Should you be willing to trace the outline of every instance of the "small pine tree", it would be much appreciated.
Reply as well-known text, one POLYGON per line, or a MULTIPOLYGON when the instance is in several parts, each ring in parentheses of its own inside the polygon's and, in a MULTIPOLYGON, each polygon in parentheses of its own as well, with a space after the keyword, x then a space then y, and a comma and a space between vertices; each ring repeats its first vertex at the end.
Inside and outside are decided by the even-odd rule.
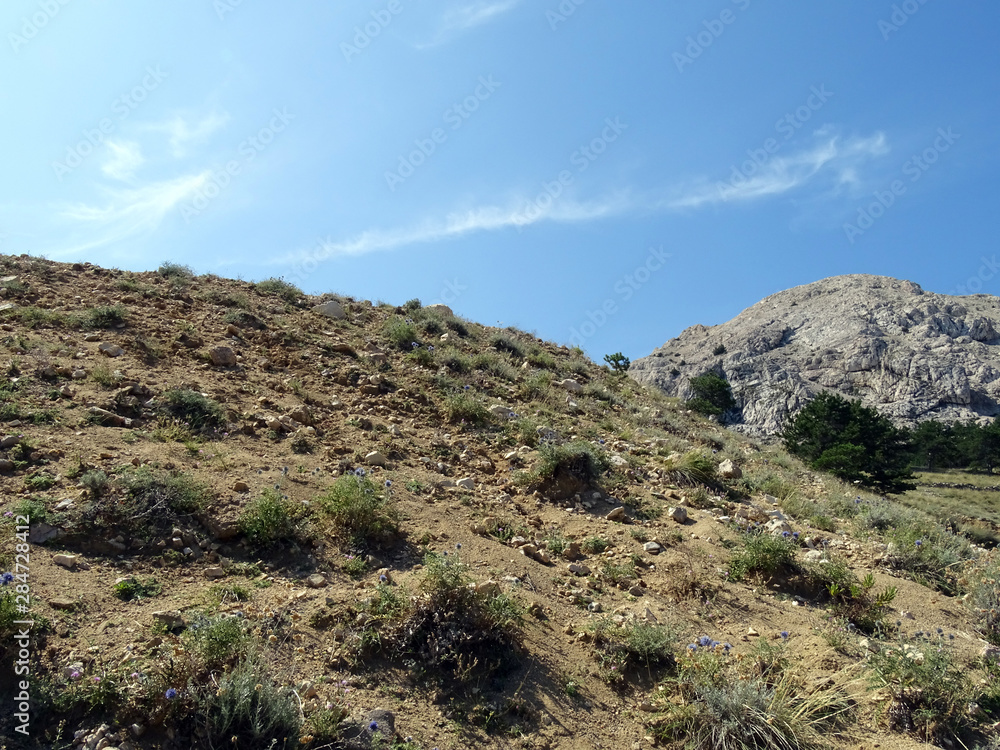
POLYGON ((605 355, 604 360, 616 373, 623 374, 630 368, 630 359, 626 357, 620 352, 617 353, 605 355))
POLYGON ((727 380, 715 372, 710 372, 690 379, 690 384, 694 394, 693 398, 687 401, 687 405, 693 410, 706 416, 720 416, 737 405, 732 393, 730 385, 727 380))

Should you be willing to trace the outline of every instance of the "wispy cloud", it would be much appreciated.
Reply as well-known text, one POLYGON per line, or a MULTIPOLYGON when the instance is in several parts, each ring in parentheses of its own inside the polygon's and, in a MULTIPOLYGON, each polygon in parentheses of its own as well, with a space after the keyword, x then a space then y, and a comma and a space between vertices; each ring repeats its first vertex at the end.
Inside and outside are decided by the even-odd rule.
POLYGON ((121 142, 109 140, 107 146, 109 153, 109 157, 101 167, 102 172, 108 177, 121 181, 128 182, 133 179, 135 170, 139 168, 145 161, 139 145, 133 142, 121 142))
POLYGON ((888 152, 885 135, 879 133, 866 138, 842 139, 838 137, 829 137, 813 147, 787 156, 776 156, 756 167, 752 174, 747 175, 738 166, 722 181, 711 183, 704 179, 677 189, 679 196, 668 200, 668 206, 675 209, 696 208, 711 204, 745 202, 786 193, 805 186, 819 178, 829 176, 835 186, 858 183, 858 167, 864 162, 888 152))
POLYGON ((454 239, 472 233, 521 228, 544 221, 578 223, 606 218, 633 209, 632 201, 624 194, 618 194, 602 200, 590 202, 563 200, 542 211, 523 201, 516 201, 507 206, 485 206, 449 213, 441 220, 429 220, 407 227, 392 229, 376 229, 365 231, 345 240, 335 241, 329 238, 310 248, 269 260, 268 265, 300 265, 309 261, 318 262, 338 257, 355 256, 418 244, 454 239))
POLYGON ((230 118, 228 114, 221 114, 214 112, 199 120, 193 122, 188 118, 178 115, 167 121, 160 123, 152 123, 145 126, 146 130, 164 133, 168 136, 168 142, 174 156, 178 158, 186 156, 190 146, 204 141, 212 134, 227 124, 230 118))
POLYGON ((149 233, 158 228, 165 216, 182 202, 196 193, 210 178, 209 171, 199 174, 151 184, 140 188, 124 190, 109 189, 104 191, 107 195, 107 202, 100 206, 78 203, 59 210, 56 216, 67 224, 71 232, 77 239, 51 253, 49 257, 64 256, 75 256, 82 252, 107 246, 120 241, 149 233))
POLYGON ((519 5, 522 0, 477 0, 473 2, 467 2, 451 8, 445 12, 441 19, 440 26, 430 42, 416 45, 418 49, 433 47, 458 35, 468 30, 490 22, 519 5))
POLYGON ((394 229, 372 229, 343 240, 326 239, 313 247, 267 261, 267 265, 291 265, 299 272, 306 273, 309 266, 332 258, 356 256, 418 244, 454 239, 472 233, 524 228, 542 222, 581 223, 638 213, 673 212, 719 204, 744 202, 782 195, 811 186, 821 188, 829 199, 831 185, 834 193, 845 185, 856 185, 860 182, 859 169, 866 162, 888 152, 885 135, 880 133, 864 138, 843 139, 820 132, 821 142, 809 148, 781 157, 775 156, 758 168, 756 175, 737 180, 712 184, 704 180, 692 185, 675 187, 644 193, 621 190, 590 201, 583 201, 565 195, 549 200, 516 198, 505 205, 487 205, 450 213, 443 218, 394 229))

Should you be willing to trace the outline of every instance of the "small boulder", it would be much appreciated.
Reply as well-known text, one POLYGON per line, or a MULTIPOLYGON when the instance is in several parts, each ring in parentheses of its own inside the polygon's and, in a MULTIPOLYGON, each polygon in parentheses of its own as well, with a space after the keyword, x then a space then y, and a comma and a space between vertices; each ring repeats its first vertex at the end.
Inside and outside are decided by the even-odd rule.
POLYGON ((167 630, 171 630, 184 627, 185 623, 184 619, 180 611, 175 610, 169 611, 157 611, 152 613, 152 616, 154 624, 164 626, 167 630))
POLYGON ((423 309, 436 313, 444 317, 454 317, 454 314, 450 307, 444 304, 437 303, 427 306, 423 309))
POLYGON ((291 419, 300 424, 306 426, 312 426, 315 422, 314 418, 309 408, 305 405, 301 405, 296 408, 288 415, 291 419))
POLYGON ((211 349, 209 354, 212 364, 217 367, 234 367, 237 363, 237 358, 233 349, 227 346, 219 346, 211 349))
POLYGON ((327 581, 325 577, 321 574, 316 573, 309 576, 306 580, 307 585, 311 588, 318 589, 326 585, 327 581))
POLYGON ((217 579, 226 577, 226 571, 221 567, 217 566, 213 566, 205 569, 205 577, 212 579, 217 579))
POLYGON ((236 481, 232 487, 232 491, 239 493, 244 493, 249 492, 250 488, 246 482, 242 481, 236 481))
POLYGON ((582 385, 574 379, 567 378, 560 381, 557 381, 553 384, 560 387, 571 393, 580 393, 583 389, 582 385))
POLYGON ((719 466, 718 471, 719 476, 725 479, 737 479, 742 478, 743 474, 742 470, 729 459, 725 459, 719 466))
POLYGON ((101 343, 98 347, 99 351, 104 355, 112 358, 116 358, 124 355, 125 351, 119 346, 107 343, 101 343))
POLYGON ((79 556, 67 554, 58 554, 53 557, 53 562, 58 565, 67 569, 71 570, 76 566, 79 556))
POLYGON ((606 520, 617 522, 622 522, 626 520, 626 513, 623 506, 619 506, 611 511, 605 516, 606 520))
POLYGON ((667 514, 672 520, 679 524, 684 524, 688 519, 687 509, 682 506, 677 506, 668 508, 667 514))
POLYGON ((457 481, 456 484, 457 486, 467 490, 474 491, 476 487, 474 479, 470 478, 464 478, 457 481))
POLYGON ((346 319, 346 313, 339 302, 332 300, 312 308, 313 312, 317 313, 326 317, 337 319, 346 319))
POLYGON ((365 459, 365 463, 369 465, 376 466, 385 467, 388 462, 386 457, 381 452, 373 451, 366 455, 365 459))
POLYGON ((75 609, 78 602, 72 598, 66 597, 55 597, 57 598, 50 599, 48 603, 53 608, 58 610, 71 611, 75 609))
POLYGON ((662 548, 661 545, 654 541, 650 541, 643 544, 643 548, 647 553, 655 555, 655 554, 659 554, 662 548))

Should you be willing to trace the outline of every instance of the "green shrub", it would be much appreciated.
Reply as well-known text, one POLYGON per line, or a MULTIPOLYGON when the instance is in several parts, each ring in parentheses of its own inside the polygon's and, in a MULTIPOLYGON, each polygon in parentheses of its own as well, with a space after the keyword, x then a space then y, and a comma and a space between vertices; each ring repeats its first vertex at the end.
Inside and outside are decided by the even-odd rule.
POLYGON ((368 477, 354 473, 349 473, 337 478, 325 494, 318 499, 318 508, 331 521, 335 533, 356 549, 363 549, 380 544, 399 530, 399 516, 391 497, 389 487, 381 491, 368 477))
POLYGON ((294 304, 300 300, 303 296, 302 290, 280 278, 273 278, 273 277, 254 284, 255 291, 260 295, 277 297, 289 304, 294 304))
POLYGON ((672 627, 638 621, 616 625, 608 617, 596 621, 590 626, 598 659, 605 669, 604 676, 606 680, 613 682, 621 681, 625 676, 624 671, 628 668, 642 668, 651 673, 655 669, 659 671, 673 667, 675 660, 673 652, 677 641, 677 631, 672 627))
POLYGON ((562 474, 568 474, 587 484, 597 480, 610 466, 609 460, 604 452, 586 441, 574 441, 563 445, 543 444, 539 449, 540 462, 534 471, 538 478, 549 480, 556 479, 562 474))
POLYGON ((45 472, 40 472, 26 477, 24 481, 25 485, 29 490, 36 491, 44 491, 49 489, 56 484, 56 478, 45 472))
POLYGON ((827 592, 831 600, 831 613, 836 619, 848 621, 861 631, 866 633, 883 632, 886 628, 886 620, 890 611, 889 606, 895 598, 897 591, 895 587, 888 587, 878 593, 874 592, 875 579, 871 573, 859 580, 845 563, 839 560, 832 560, 823 564, 810 566, 806 569, 809 578, 827 592))
POLYGON ((739 581, 751 576, 763 576, 770 577, 781 570, 790 568, 794 565, 796 545, 793 540, 763 532, 747 532, 742 534, 741 541, 743 548, 732 555, 729 570, 731 579, 739 581))
POLYGON ((215 668, 238 661, 245 653, 250 640, 250 635, 244 618, 222 614, 211 618, 201 615, 195 617, 183 633, 183 639, 188 648, 209 668, 215 668))
POLYGON ((210 747, 240 747, 285 750, 300 747, 299 739, 302 726, 299 710, 299 703, 292 689, 280 687, 258 660, 246 660, 237 665, 232 671, 221 676, 217 686, 209 685, 204 688, 200 700, 210 747))
POLYGON ((123 378, 122 374, 116 371, 108 365, 103 363, 95 366, 90 373, 90 378, 104 389, 114 389, 118 387, 123 378))
POLYGON ((923 740, 935 743, 946 741, 950 744, 968 722, 967 707, 974 696, 965 669, 957 664, 947 644, 942 640, 919 640, 886 646, 870 653, 866 665, 870 686, 889 692, 891 699, 885 710, 885 720, 889 729, 914 732, 923 740))
POLYGON ((212 600, 220 605, 232 602, 238 602, 249 601, 252 597, 251 591, 243 585, 235 583, 222 583, 211 586, 209 590, 209 595, 212 600))
POLYGON ((710 485, 714 484, 717 478, 715 461, 709 455, 699 451, 689 451, 681 456, 665 462, 665 469, 673 480, 679 484, 689 485, 704 484, 710 485))
POLYGON ((105 329, 119 326, 125 323, 127 318, 127 311, 122 305, 115 305, 113 306, 102 306, 90 309, 83 314, 82 322, 84 327, 94 329, 105 329))
POLYGON ((454 423, 464 422, 475 426, 479 426, 490 423, 492 416, 486 408, 474 395, 462 391, 446 398, 445 407, 446 416, 449 422, 454 423))
POLYGON ((412 346, 415 343, 420 344, 419 337, 415 325, 407 320, 397 316, 388 320, 385 324, 382 331, 383 335, 394 348, 404 351, 411 351, 417 347, 412 346))
POLYGON ((439 354, 439 358, 440 364, 447 368, 451 373, 462 374, 469 372, 472 368, 472 362, 470 358, 455 348, 450 347, 439 354))
POLYGON ((48 518, 48 511, 46 505, 41 499, 35 498, 27 498, 19 501, 13 506, 12 511, 15 516, 28 516, 30 525, 46 522, 48 518))
POLYGON ((1000 553, 995 550, 980 558, 968 568, 965 578, 960 582, 968 594, 966 601, 975 614, 981 635, 992 644, 1000 647, 1000 553))
POLYGON ((285 500, 273 489, 267 489, 244 509, 240 516, 238 524, 240 531, 250 543, 256 547, 266 547, 280 541, 295 538, 295 526, 291 504, 285 500))
POLYGON ((497 333, 490 337, 488 344, 496 350, 516 357, 520 359, 524 357, 523 350, 519 342, 509 336, 497 333))
POLYGON ((164 407, 167 413, 190 426, 192 431, 207 434, 226 426, 225 417, 222 407, 215 401, 196 391, 188 389, 171 389, 164 394, 164 407))
POLYGON ((408 614, 395 631, 395 648, 412 666, 418 677, 437 682, 443 686, 460 688, 473 681, 480 682, 491 675, 512 665, 518 659, 515 647, 523 621, 523 608, 511 597, 496 590, 470 588, 471 579, 467 567, 457 557, 428 553, 424 558, 424 577, 421 583, 422 596, 414 601, 408 614))
POLYGON ((83 474, 79 480, 80 485, 90 492, 93 497, 101 497, 106 491, 108 487, 109 481, 107 474, 100 470, 90 470, 83 474))
POLYGON ((605 355, 604 360, 615 373, 623 374, 627 372, 630 366, 630 359, 626 357, 620 352, 617 353, 605 355))
POLYGON ((513 382, 518 379, 518 371, 507 358, 494 352, 480 352, 472 355, 472 365, 475 370, 482 371, 505 380, 513 382))
MULTIPOLYGON (((160 510, 168 508, 175 513, 187 514, 194 513, 206 507, 214 495, 209 488, 187 474, 171 474, 151 471, 147 466, 120 471, 117 477, 117 483, 133 498, 139 501, 142 505, 160 510)), ((94 487, 101 487, 101 472, 89 472, 95 476, 89 481, 94 487)))
POLYGON ((130 576, 116 583, 113 587, 113 592, 115 596, 123 601, 130 601, 145 598, 151 598, 158 595, 162 592, 162 585, 152 577, 142 580, 134 576, 130 576))
POLYGON ((585 539, 582 543, 581 547, 583 551, 589 554, 599 554, 607 549, 609 545, 608 541, 601 537, 593 536, 585 539))
POLYGON ((738 655, 731 654, 729 645, 711 641, 707 636, 692 645, 678 658, 674 697, 662 707, 664 714, 652 721, 652 733, 658 740, 684 747, 726 750, 809 750, 828 747, 826 733, 844 722, 851 709, 851 700, 836 687, 807 689, 792 673, 781 669, 782 660, 768 657, 778 668, 766 677, 761 675, 759 659, 753 658, 740 660, 738 655))
POLYGON ((157 273, 165 278, 180 280, 189 280, 193 278, 195 274, 189 266, 167 261, 162 263, 157 270, 157 273))

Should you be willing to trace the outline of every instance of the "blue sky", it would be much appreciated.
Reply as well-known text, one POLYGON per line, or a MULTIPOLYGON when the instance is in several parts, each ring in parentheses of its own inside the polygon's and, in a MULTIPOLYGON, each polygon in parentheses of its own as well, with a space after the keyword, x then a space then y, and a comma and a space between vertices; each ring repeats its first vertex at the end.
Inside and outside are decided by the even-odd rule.
POLYGON ((721 323, 770 293, 841 273, 872 273, 912 279, 933 292, 998 292, 1000 44, 1000 6, 987 2, 688 0, 678 3, 626 0, 401 0, 271 3, 249 0, 132 0, 5 0, 0 17, 2 183, 0 187, 0 250, 143 271, 170 259, 206 273, 253 279, 281 276, 313 294, 329 291, 400 304, 411 298, 449 304, 458 314, 486 324, 514 325, 559 343, 576 343, 597 361, 614 350, 641 357, 689 325, 721 323))

